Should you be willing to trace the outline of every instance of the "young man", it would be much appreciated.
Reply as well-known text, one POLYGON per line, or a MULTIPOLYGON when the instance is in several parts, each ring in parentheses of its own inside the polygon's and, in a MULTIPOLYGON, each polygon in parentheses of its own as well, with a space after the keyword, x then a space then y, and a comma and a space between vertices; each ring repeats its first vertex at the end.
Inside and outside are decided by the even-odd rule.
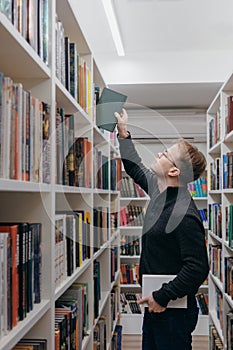
POLYGON ((146 212, 142 234, 142 248, 140 260, 140 284, 143 274, 177 275, 172 281, 163 284, 160 289, 153 291, 152 295, 142 298, 139 303, 147 303, 148 306, 145 311, 143 323, 143 333, 142 350, 192 350, 192 338, 191 334, 195 328, 198 317, 198 310, 195 295, 199 287, 208 276, 209 269, 204 228, 196 206, 187 189, 187 183, 199 178, 205 169, 206 165, 205 157, 198 149, 182 139, 168 149, 158 154, 149 169, 145 167, 136 151, 127 128, 128 115, 124 108, 120 114, 116 113, 117 123, 121 156, 126 172, 139 184, 150 197, 150 202, 146 212), (167 308, 168 302, 187 295, 187 308, 167 308))

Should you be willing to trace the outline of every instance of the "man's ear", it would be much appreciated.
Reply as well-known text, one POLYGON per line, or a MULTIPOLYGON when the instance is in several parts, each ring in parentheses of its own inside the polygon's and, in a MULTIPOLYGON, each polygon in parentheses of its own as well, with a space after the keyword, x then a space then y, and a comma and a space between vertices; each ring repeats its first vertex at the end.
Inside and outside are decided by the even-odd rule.
POLYGON ((178 177, 180 174, 180 170, 174 166, 175 167, 170 168, 169 172, 168 173, 169 176, 174 177, 178 177))

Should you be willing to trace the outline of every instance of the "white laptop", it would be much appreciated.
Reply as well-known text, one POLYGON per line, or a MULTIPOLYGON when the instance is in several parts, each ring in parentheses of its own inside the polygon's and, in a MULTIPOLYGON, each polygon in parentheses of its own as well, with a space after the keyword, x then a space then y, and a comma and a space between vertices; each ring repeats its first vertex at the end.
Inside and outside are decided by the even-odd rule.
MULTIPOLYGON (((172 280, 177 276, 175 275, 143 275, 142 278, 142 297, 146 297, 150 295, 154 291, 160 289, 163 283, 166 283, 172 280)), ((170 308, 187 308, 187 296, 186 296, 182 298, 177 298, 176 300, 172 300, 168 303, 167 307, 170 308)), ((143 305, 146 306, 146 304, 143 305)))

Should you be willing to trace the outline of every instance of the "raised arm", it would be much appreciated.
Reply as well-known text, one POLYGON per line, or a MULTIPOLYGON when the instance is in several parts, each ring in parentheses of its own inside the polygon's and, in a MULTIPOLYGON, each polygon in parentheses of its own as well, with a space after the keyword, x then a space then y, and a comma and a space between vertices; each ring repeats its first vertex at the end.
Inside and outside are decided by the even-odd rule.
POLYGON ((138 184, 139 184, 144 191, 150 195, 150 189, 152 189, 156 186, 157 182, 157 178, 155 174, 150 170, 144 166, 140 157, 137 152, 133 143, 131 139, 131 136, 127 130, 128 115, 124 108, 121 113, 115 113, 115 117, 116 117, 118 121, 117 128, 119 133, 118 137, 120 148, 121 158, 124 165, 125 170, 130 177, 138 184))

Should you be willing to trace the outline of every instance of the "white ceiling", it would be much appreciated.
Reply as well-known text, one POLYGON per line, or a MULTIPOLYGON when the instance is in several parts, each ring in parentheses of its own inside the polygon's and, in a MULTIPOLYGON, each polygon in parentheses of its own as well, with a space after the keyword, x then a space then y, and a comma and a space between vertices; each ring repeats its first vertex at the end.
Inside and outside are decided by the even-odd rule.
POLYGON ((104 79, 108 86, 128 94, 128 101, 130 102, 157 108, 184 107, 208 107, 223 82, 227 79, 233 67, 233 0, 112 0, 120 30, 126 55, 118 58, 101 0, 69 0, 75 10, 81 28, 94 55, 96 63, 104 79))
POLYGON ((69 0, 75 12, 82 31, 86 37, 87 43, 94 55, 95 62, 107 86, 127 95, 127 109, 129 114, 130 128, 138 142, 157 142, 158 138, 170 139, 182 136, 197 142, 204 142, 206 138, 206 110, 211 103, 220 88, 233 71, 233 0, 112 0, 120 31, 125 51, 125 57, 118 57, 101 0, 69 0))

